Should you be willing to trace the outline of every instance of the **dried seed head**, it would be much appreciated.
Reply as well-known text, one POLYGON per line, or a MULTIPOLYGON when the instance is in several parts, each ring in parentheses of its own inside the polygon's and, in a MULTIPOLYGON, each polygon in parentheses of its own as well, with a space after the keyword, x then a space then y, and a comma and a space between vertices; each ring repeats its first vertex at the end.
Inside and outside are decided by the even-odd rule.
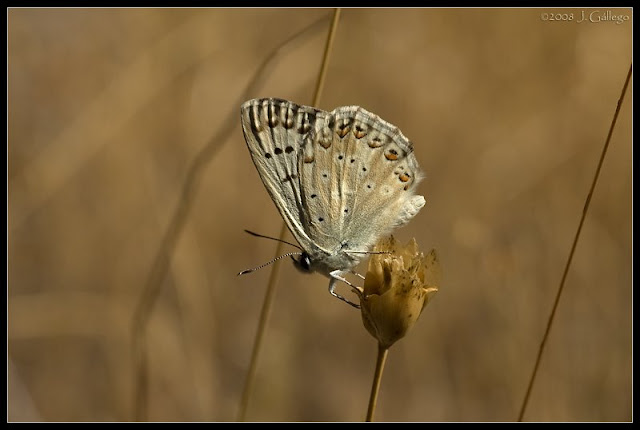
POLYGON ((387 348, 404 336, 417 320, 425 306, 438 289, 440 274, 440 267, 435 250, 431 250, 426 256, 419 252, 416 241, 412 238, 404 247, 391 236, 380 241, 373 250, 378 251, 389 251, 389 254, 374 254, 370 259, 367 273, 365 277, 361 309, 363 322, 368 331, 377 339, 381 346, 387 348))

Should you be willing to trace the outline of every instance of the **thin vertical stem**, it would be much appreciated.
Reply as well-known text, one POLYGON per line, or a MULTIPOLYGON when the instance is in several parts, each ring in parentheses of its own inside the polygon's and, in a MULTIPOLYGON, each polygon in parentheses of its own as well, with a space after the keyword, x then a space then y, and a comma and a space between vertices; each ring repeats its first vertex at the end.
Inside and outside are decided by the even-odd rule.
MULTIPOLYGON (((241 398, 238 415, 238 421, 244 421, 246 418, 249 400, 253 391, 258 360, 261 349, 262 342, 271 310, 272 299, 275 292, 276 281, 278 277, 280 264, 280 260, 273 263, 260 315, 258 329, 254 342, 251 359, 241 398)), ((317 106, 319 102, 321 93, 323 88, 329 59, 340 14, 340 8, 335 8, 333 17, 326 41, 325 48, 313 98, 312 105, 317 106)), ((284 240, 287 229, 286 225, 283 220, 279 238, 280 240, 284 240)), ((283 243, 279 242, 276 249, 274 258, 282 254, 282 249, 283 243)))
MULTIPOLYGON (((134 376, 133 414, 134 420, 141 421, 148 419, 149 385, 149 363, 146 340, 146 331, 150 316, 154 308, 169 266, 171 257, 183 231, 199 185, 199 180, 209 163, 223 146, 219 143, 228 141, 234 130, 237 114, 235 109, 224 122, 225 126, 214 136, 196 156, 188 170, 176 208, 164 233, 146 280, 141 296, 134 311, 131 330, 132 336, 132 360, 134 376)), ((323 16, 282 43, 267 56, 257 69, 251 80, 234 105, 239 106, 261 85, 279 56, 290 50, 294 42, 300 42, 304 36, 308 36, 317 30, 328 17, 323 16)))
POLYGON ((550 332, 564 287, 567 276, 577 244, 590 204, 593 193, 598 180, 603 163, 619 113, 630 79, 632 72, 632 66, 631 64, 620 96, 617 105, 609 130, 598 164, 595 172, 593 180, 584 205, 581 218, 574 238, 555 299, 539 349, 527 390, 518 417, 518 421, 522 421, 524 415, 543 354, 550 332))
POLYGON ((372 422, 376 407, 379 390, 382 376, 388 353, 388 348, 378 344, 378 350, 376 363, 376 367, 373 380, 372 385, 369 402, 366 419, 366 422, 372 422))
MULTIPOLYGON (((250 363, 243 390, 237 420, 241 422, 245 420, 250 397, 253 391, 258 361, 264 335, 270 314, 272 301, 275 291, 275 287, 279 272, 276 268, 280 260, 273 263, 273 267, 270 273, 268 284, 263 302, 259 320, 258 328, 254 342, 250 363)), ((275 253, 276 257, 282 254, 283 242, 278 242, 275 253)), ((286 232, 286 225, 283 221, 279 237, 282 239, 286 232)))
POLYGON ((312 106, 318 106, 324 85, 329 59, 339 20, 341 9, 337 7, 334 12, 326 43, 321 65, 312 102, 312 106))

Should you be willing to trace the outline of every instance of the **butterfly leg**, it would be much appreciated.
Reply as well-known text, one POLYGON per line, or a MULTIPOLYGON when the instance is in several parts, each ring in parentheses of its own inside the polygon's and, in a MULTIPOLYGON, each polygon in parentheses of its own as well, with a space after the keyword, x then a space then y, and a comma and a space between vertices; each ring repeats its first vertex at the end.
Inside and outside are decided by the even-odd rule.
POLYGON ((357 276, 363 280, 365 279, 365 276, 362 275, 354 271, 352 271, 353 274, 357 276))
POLYGON ((330 277, 329 292, 335 297, 341 300, 358 309, 360 308, 360 305, 354 303, 339 294, 335 292, 335 289, 337 281, 341 281, 345 283, 350 286, 359 297, 361 297, 362 293, 359 288, 352 284, 341 275, 345 272, 337 270, 330 273, 330 277))

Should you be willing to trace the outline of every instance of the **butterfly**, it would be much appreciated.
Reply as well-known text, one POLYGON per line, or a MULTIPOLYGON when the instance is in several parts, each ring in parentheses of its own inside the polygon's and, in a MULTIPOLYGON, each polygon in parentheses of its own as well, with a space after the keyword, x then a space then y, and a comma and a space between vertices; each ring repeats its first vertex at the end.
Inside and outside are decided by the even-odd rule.
POLYGON ((300 245, 301 253, 291 253, 295 266, 304 272, 318 272, 330 278, 329 289, 330 294, 356 307, 360 307, 335 292, 336 282, 342 281, 359 290, 343 277, 348 273, 357 274, 353 269, 381 237, 412 219, 426 203, 424 197, 414 193, 423 175, 413 152, 413 145, 397 127, 359 106, 347 106, 339 107, 330 112, 276 98, 262 98, 247 101, 241 105, 241 124, 249 152, 262 181, 290 231, 300 245))

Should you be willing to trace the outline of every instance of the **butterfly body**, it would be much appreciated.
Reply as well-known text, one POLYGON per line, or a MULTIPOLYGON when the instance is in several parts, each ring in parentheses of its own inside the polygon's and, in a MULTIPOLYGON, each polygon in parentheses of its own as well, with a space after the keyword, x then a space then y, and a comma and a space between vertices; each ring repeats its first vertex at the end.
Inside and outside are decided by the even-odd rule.
MULTIPOLYGON (((318 272, 335 279, 342 279, 341 274, 351 271, 381 237, 412 219, 425 204, 425 199, 414 191, 422 175, 413 151, 413 145, 396 127, 359 106, 343 106, 329 112, 279 99, 251 99, 241 106, 241 116, 244 135, 253 161, 266 188, 289 229, 304 251, 295 265, 305 271, 318 272)), ((329 287, 333 294, 334 281, 329 287)))

